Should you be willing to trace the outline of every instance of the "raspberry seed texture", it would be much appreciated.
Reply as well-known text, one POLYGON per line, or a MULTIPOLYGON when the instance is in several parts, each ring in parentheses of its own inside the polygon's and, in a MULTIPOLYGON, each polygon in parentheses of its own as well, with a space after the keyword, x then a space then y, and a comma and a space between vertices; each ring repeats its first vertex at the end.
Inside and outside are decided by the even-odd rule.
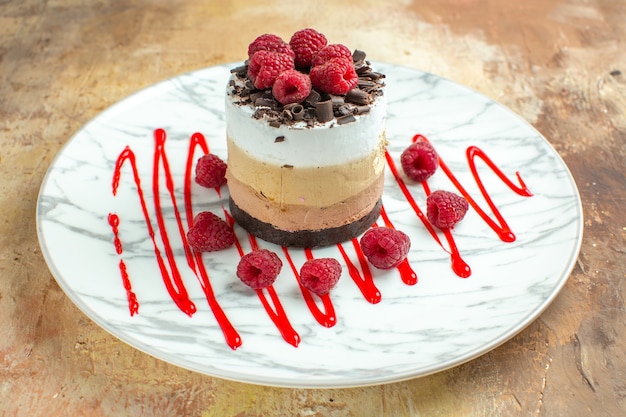
POLYGON ((278 36, 274 34, 264 34, 257 37, 253 42, 249 44, 248 49, 248 58, 250 59, 257 52, 261 50, 272 52, 283 53, 289 55, 293 58, 295 57, 295 54, 288 43, 278 36))
POLYGON ((245 255, 241 258, 236 271, 237 277, 245 284, 254 289, 261 289, 269 286, 273 284, 278 276, 282 267, 282 262, 275 252, 265 249, 258 249, 245 255))
POLYGON ((437 154, 432 145, 429 142, 419 141, 412 144, 403 151, 400 158, 402 167, 406 175, 414 181, 424 181, 433 175, 437 169, 439 165, 437 154))
POLYGON ((398 266, 406 257, 409 251, 411 244, 409 236, 403 232, 392 228, 384 227, 375 227, 368 230, 361 238, 360 243, 362 251, 372 265, 380 269, 390 269, 398 266))
POLYGON ((272 88, 272 94, 281 104, 285 105, 293 103, 300 103, 308 97, 311 91, 311 82, 309 76, 294 69, 284 71, 278 76, 272 88))
POLYGON ((315 53, 327 45, 327 40, 326 36, 311 28, 307 28, 295 32, 291 38, 289 44, 294 52, 295 54, 295 65, 298 67, 311 67, 311 62, 315 53))
POLYGON ((272 87, 277 77, 284 71, 294 68, 294 62, 292 57, 287 54, 260 50, 253 55, 249 62, 248 73, 249 78, 257 89, 268 89, 272 87))
POLYGON ((311 64, 313 66, 321 65, 327 61, 332 58, 345 58, 352 61, 352 54, 348 48, 342 44, 331 44, 324 47, 318 51, 313 57, 311 64))
POLYGON ((336 57, 330 59, 323 64, 313 67, 310 72, 310 76, 313 87, 330 94, 343 95, 357 86, 358 80, 358 76, 355 70, 354 65, 352 60, 346 58, 336 57))
POLYGON ((319 295, 327 294, 337 283, 340 279, 342 268, 339 262, 333 258, 320 258, 309 260, 302 265, 300 272, 300 282, 302 286, 319 295))
POLYGON ((216 215, 208 211, 198 213, 193 220, 193 225, 189 230, 187 234, 187 240, 189 245, 198 252, 209 252, 223 250, 233 245, 235 238, 233 229, 223 220, 216 215))
POLYGON ((227 183, 225 176, 227 165, 221 158, 214 154, 206 154, 199 158, 197 163, 195 172, 196 174, 195 180, 199 185, 209 188, 217 188, 227 183))
POLYGON ((427 196, 427 217, 432 224, 441 229, 450 229, 463 219, 468 209, 468 202, 464 197, 448 191, 438 190, 427 196))

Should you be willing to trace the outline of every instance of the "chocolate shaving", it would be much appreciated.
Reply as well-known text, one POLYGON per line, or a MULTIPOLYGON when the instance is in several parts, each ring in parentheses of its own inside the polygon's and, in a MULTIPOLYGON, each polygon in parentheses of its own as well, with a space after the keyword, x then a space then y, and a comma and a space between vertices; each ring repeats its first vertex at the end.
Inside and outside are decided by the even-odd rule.
POLYGON ((274 143, 278 143, 286 141, 285 140, 285 136, 279 136, 275 138, 274 143))
POLYGON ((261 98, 257 98, 254 102, 254 105, 258 107, 268 107, 272 108, 276 107, 275 102, 273 99, 269 99, 265 97, 259 97, 261 98))
POLYGON ((285 106, 282 113, 283 118, 288 121, 299 121, 304 119, 304 108, 301 104, 297 103, 293 103, 285 106))
POLYGON ((336 113, 337 116, 343 116, 354 113, 353 108, 354 110, 355 106, 349 104, 345 104, 341 106, 340 106, 335 113, 336 113))
POLYGON ((239 66, 231 69, 230 72, 233 73, 237 74, 241 76, 242 74, 246 74, 248 69, 248 65, 244 64, 244 65, 239 66))
POLYGON ((364 62, 366 57, 366 53, 364 51, 360 50, 355 50, 352 55, 354 63, 355 62, 364 62))
POLYGON ((348 114, 348 115, 337 117, 337 122, 340 126, 341 125, 349 123, 357 121, 353 114, 348 114))
POLYGON ((351 90, 346 93, 346 101, 352 102, 359 105, 368 104, 369 102, 369 94, 362 90, 356 88, 351 90))
POLYGON ((325 101, 321 101, 316 104, 316 108, 315 113, 319 122, 324 123, 332 120, 334 116, 332 102, 330 99, 325 101))
POLYGON ((321 100, 321 95, 316 90, 312 89, 309 95, 304 101, 307 104, 311 106, 315 106, 315 104, 321 100))
POLYGON ((357 106, 356 105, 354 114, 359 115, 367 113, 370 111, 370 106, 366 105, 360 105, 362 106, 357 106))
POLYGON ((337 109, 345 103, 344 97, 337 95, 331 95, 330 98, 333 108, 337 109))

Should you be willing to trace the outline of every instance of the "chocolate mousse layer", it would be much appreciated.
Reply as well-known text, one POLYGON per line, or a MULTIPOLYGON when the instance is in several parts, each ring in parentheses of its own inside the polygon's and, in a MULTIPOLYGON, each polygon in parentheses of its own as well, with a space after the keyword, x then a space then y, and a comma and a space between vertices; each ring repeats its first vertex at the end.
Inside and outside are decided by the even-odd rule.
POLYGON ((289 231, 279 229, 269 223, 263 222, 255 218, 237 206, 235 202, 230 198, 229 203, 230 211, 236 222, 249 232, 261 239, 283 246, 308 248, 328 246, 347 241, 363 233, 370 228, 380 215, 382 204, 382 200, 378 200, 373 209, 363 217, 355 221, 339 227, 330 228, 319 230, 309 230, 289 231))

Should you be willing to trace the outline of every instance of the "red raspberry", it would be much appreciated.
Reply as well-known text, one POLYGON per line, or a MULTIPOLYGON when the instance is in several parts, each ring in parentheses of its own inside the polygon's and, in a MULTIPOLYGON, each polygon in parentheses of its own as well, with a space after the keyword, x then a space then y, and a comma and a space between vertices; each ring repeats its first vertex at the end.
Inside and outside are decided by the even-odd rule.
POLYGON ((419 141, 412 144, 403 151, 400 158, 402 167, 406 175, 413 180, 418 181, 424 181, 434 174, 439 165, 437 153, 429 142, 419 141))
POLYGON ((211 212, 199 212, 193 220, 193 225, 187 233, 187 240, 190 246, 194 249, 201 252, 207 252, 223 250, 233 245, 235 238, 233 229, 223 220, 211 212))
POLYGON ((253 289, 260 289, 272 285, 276 279, 282 267, 282 262, 278 256, 273 252, 266 249, 259 249, 244 255, 241 259, 237 267, 236 274, 241 281, 253 289))
POLYGON ((336 285, 340 278, 342 270, 340 263, 336 259, 330 258, 320 258, 309 260, 304 263, 300 271, 300 282, 302 286, 319 295, 327 294, 336 285))
POLYGON ((281 104, 285 105, 293 103, 299 103, 308 97, 311 91, 311 82, 309 76, 294 69, 284 71, 278 76, 272 88, 272 94, 281 104))
POLYGON ((294 62, 291 56, 283 53, 271 52, 262 50, 255 53, 250 60, 248 70, 248 76, 257 89, 267 89, 272 87, 277 77, 284 71, 294 68, 294 62))
POLYGON ((438 190, 427 196, 427 217, 432 224, 441 229, 450 229, 464 217, 468 209, 468 202, 464 197, 448 191, 438 190))
POLYGON ((197 163, 195 172, 196 174, 195 181, 202 186, 209 188, 217 188, 227 183, 225 176, 227 167, 226 163, 216 155, 212 154, 207 154, 200 157, 197 163))
POLYGON ((310 72, 310 76, 313 87, 323 92, 339 95, 345 94, 349 91, 357 86, 358 78, 352 60, 344 58, 331 58, 323 64, 313 67, 310 72))
POLYGON ((311 64, 313 66, 321 65, 327 61, 332 58, 346 58, 353 61, 352 54, 346 46, 342 44, 332 44, 324 47, 318 51, 313 57, 311 64))
POLYGON ((295 54, 295 65, 299 67, 311 67, 311 61, 315 53, 327 45, 327 38, 322 34, 311 28, 307 28, 294 33, 290 40, 289 44, 294 52, 295 54))
POLYGON ((411 245, 410 238, 405 233, 395 229, 384 227, 374 227, 366 232, 360 239, 361 248, 364 254, 372 265, 380 269, 390 269, 398 266, 406 257, 411 245))
POLYGON ((261 50, 272 52, 284 53, 294 58, 295 54, 288 43, 278 36, 273 34, 263 34, 256 38, 248 47, 248 58, 250 59, 257 52, 261 50))

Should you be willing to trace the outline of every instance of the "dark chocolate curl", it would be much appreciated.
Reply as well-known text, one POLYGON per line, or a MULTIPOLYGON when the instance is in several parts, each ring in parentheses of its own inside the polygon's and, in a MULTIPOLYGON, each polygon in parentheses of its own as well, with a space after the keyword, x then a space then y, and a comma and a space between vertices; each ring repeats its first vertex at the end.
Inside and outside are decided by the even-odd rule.
POLYGON ((340 126, 341 125, 349 123, 357 121, 353 114, 347 114, 349 115, 342 116, 337 118, 337 122, 340 126))
POLYGON ((360 115, 366 113, 368 113, 370 110, 370 106, 366 105, 359 105, 361 106, 357 106, 356 109, 355 114, 360 115))
POLYGON ((311 106, 315 106, 315 104, 321 100, 321 96, 317 91, 312 89, 309 95, 304 101, 307 104, 311 106))
POLYGON ((262 97, 258 98, 254 101, 254 105, 258 107, 275 107, 275 104, 273 100, 265 98, 266 97, 262 97))
POLYGON ((332 102, 331 100, 327 100, 316 103, 316 115, 319 122, 324 123, 332 120, 334 116, 332 102))
POLYGON ((299 121, 304 119, 304 107, 300 104, 296 103, 288 105, 284 107, 289 110, 294 121, 299 121))
POLYGON ((331 95, 331 97, 330 97, 333 107, 334 108, 338 108, 344 104, 345 102, 344 98, 343 96, 335 95, 331 95))
POLYGON ((363 90, 357 89, 352 89, 346 93, 346 101, 354 103, 360 105, 368 104, 369 100, 369 95, 365 92, 363 90))

